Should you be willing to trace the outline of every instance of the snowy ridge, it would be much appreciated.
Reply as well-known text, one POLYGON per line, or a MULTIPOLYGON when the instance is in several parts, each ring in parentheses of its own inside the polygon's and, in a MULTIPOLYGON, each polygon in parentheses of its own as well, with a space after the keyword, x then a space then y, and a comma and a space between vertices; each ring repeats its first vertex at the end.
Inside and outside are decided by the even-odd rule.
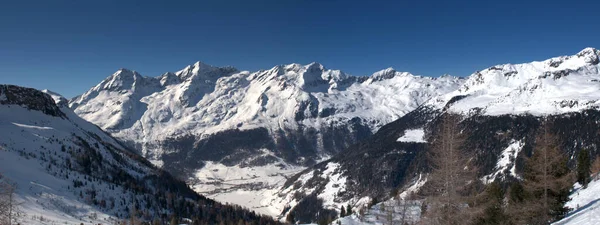
POLYGON ((575 55, 557 57, 546 60, 520 64, 506 64, 494 66, 472 74, 459 89, 429 102, 427 104, 440 109, 454 97, 461 97, 450 104, 450 110, 467 114, 475 113, 489 115, 516 114, 529 114, 540 115, 557 114, 578 111, 585 109, 596 108, 600 105, 600 82, 600 70, 599 59, 600 51, 592 48, 586 48, 575 55))

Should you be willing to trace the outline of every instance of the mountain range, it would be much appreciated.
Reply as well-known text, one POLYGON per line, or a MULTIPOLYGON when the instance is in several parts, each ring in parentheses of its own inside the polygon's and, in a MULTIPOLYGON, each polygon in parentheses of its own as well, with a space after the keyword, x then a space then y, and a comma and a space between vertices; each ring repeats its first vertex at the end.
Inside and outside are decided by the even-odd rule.
MULTIPOLYGON (((597 156, 600 137, 596 124, 600 122, 600 50, 587 48, 572 56, 564 56, 528 63, 495 65, 463 78, 446 75, 435 78, 419 76, 389 68, 374 73, 370 76, 352 76, 340 70, 329 69, 318 63, 279 65, 267 70, 240 71, 232 67, 217 67, 198 62, 175 72, 168 72, 156 77, 147 77, 129 69, 120 69, 80 96, 67 100, 52 92, 17 91, 28 98, 23 102, 5 102, 20 87, 4 86, 4 92, 0 92, 0 103, 14 109, 1 111, 5 114, 0 120, 9 131, 39 137, 39 131, 59 130, 63 133, 53 142, 69 140, 67 133, 76 133, 67 147, 87 149, 80 139, 99 145, 93 149, 106 159, 114 152, 134 158, 139 165, 137 179, 142 179, 148 171, 167 171, 174 176, 173 182, 181 178, 194 192, 188 194, 202 198, 198 193, 220 201, 241 205, 257 212, 282 219, 291 214, 301 223, 315 222, 326 217, 336 217, 342 204, 360 208, 376 199, 389 199, 391 193, 402 193, 426 181, 428 169, 426 152, 440 117, 447 113, 461 114, 460 129, 467 137, 465 143, 478 165, 480 178, 486 182, 518 179, 522 172, 524 159, 532 154, 535 133, 542 121, 551 121, 553 130, 560 134, 561 145, 567 154, 574 155, 582 148, 588 148, 597 156), (25 111, 37 114, 27 121, 20 117, 25 111), (62 121, 71 121, 47 125, 43 121, 62 121)), ((18 159, 35 147, 13 142, 24 139, 16 136, 2 139, 2 145, 18 159)), ((47 179, 62 175, 46 169, 47 179)), ((105 214, 117 217, 114 212, 100 210, 105 214)), ((127 163, 124 168, 138 168, 127 163)), ((61 149, 57 146, 44 148, 61 149)))

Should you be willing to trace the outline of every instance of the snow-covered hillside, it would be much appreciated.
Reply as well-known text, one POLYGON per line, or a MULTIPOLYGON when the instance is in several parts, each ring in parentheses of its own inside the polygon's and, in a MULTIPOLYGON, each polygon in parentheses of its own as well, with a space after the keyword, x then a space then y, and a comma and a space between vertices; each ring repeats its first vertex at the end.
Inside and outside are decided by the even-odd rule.
POLYGON ((587 48, 572 56, 563 56, 537 62, 499 65, 474 73, 456 90, 431 99, 416 109, 397 120, 382 127, 371 137, 350 147, 330 160, 316 165, 291 178, 280 191, 281 197, 291 209, 284 212, 284 216, 290 213, 301 215, 304 222, 317 221, 325 212, 338 211, 341 205, 358 202, 367 197, 384 197, 392 191, 409 184, 427 167, 423 152, 427 150, 426 142, 434 135, 439 116, 449 112, 462 114, 464 118, 460 121, 461 131, 466 137, 465 148, 473 151, 484 182, 509 180, 521 177, 524 159, 531 154, 535 141, 536 131, 544 119, 552 124, 552 128, 560 137, 561 148, 570 156, 574 156, 582 148, 596 149, 597 129, 600 101, 600 81, 599 49, 587 48), (311 215, 300 214, 309 207, 301 202, 308 202, 322 206, 321 210, 313 210, 311 215), (328 168, 332 165, 337 165, 334 174, 328 168))
MULTIPOLYGON (((135 208, 140 219, 147 221, 159 220, 168 221, 170 216, 176 213, 191 219, 195 211, 222 206, 195 193, 185 183, 174 178, 126 148, 98 127, 82 119, 69 109, 66 104, 61 104, 63 98, 47 90, 43 92, 33 89, 9 85, 0 85, 0 180, 16 184, 16 199, 25 214, 18 220, 24 224, 116 224, 118 220, 130 217, 130 213, 135 208)), ((227 210, 235 221, 243 217, 233 218, 245 213, 244 219, 258 219, 255 215, 247 218, 247 211, 236 209, 214 208, 213 211, 227 210)))
POLYGON ((556 225, 593 225, 600 224, 600 177, 596 175, 596 178, 591 182, 588 185, 584 190, 579 184, 575 184, 573 193, 570 196, 571 200, 565 205, 574 210, 565 217, 565 218, 553 224, 556 225))

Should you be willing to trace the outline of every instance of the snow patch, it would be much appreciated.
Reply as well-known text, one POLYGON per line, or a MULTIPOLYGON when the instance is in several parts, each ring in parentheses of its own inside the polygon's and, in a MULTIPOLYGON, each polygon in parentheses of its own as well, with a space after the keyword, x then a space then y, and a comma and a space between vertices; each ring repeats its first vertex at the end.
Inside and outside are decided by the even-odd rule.
POLYGON ((411 142, 424 143, 426 142, 424 138, 424 131, 421 127, 421 129, 415 129, 407 130, 405 131, 403 136, 399 137, 397 140, 397 142, 411 142))
POLYGON ((519 178, 516 172, 516 159, 519 153, 522 149, 524 145, 524 141, 518 141, 512 140, 508 147, 503 150, 498 160, 494 170, 491 174, 487 175, 482 178, 482 181, 487 184, 492 182, 500 175, 504 173, 508 170, 509 174, 515 178, 519 178))
POLYGON ((326 185, 324 189, 318 196, 319 198, 323 199, 323 203, 324 207, 336 208, 340 204, 335 202, 338 193, 346 189, 346 177, 342 175, 341 171, 339 169, 341 164, 337 163, 331 162, 327 164, 327 169, 321 174, 321 178, 322 177, 329 180, 326 185))
POLYGON ((410 195, 414 194, 427 182, 427 178, 421 174, 419 174, 419 177, 416 182, 401 193, 399 194, 399 198, 403 199, 407 199, 410 195))

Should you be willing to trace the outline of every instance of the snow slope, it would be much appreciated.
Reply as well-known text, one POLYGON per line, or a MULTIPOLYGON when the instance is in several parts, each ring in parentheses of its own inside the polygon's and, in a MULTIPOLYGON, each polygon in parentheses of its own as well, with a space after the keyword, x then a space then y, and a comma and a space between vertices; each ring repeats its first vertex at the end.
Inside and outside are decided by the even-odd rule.
POLYGON ((591 225, 600 224, 600 180, 597 175, 595 179, 589 183, 587 188, 583 189, 580 184, 575 184, 573 193, 570 196, 571 200, 565 205, 575 210, 568 214, 568 216, 553 224, 560 225, 569 225, 573 224, 582 225, 591 225))
MULTIPOLYGON (((72 223, 112 223, 119 219, 115 216, 123 208, 103 209, 90 205, 91 199, 86 199, 80 192, 93 189, 99 199, 120 198, 123 194, 117 193, 125 190, 109 188, 110 183, 99 181, 85 181, 90 183, 77 188, 73 187, 74 180, 87 180, 88 176, 77 171, 78 166, 76 160, 72 159, 69 152, 81 149, 82 141, 93 143, 98 146, 107 168, 121 166, 110 152, 112 147, 124 149, 118 143, 95 126, 81 119, 67 108, 61 109, 65 116, 57 117, 10 102, 0 102, 0 130, 2 134, 0 138, 0 172, 3 178, 9 180, 17 185, 17 201, 22 203, 23 210, 27 216, 22 218, 22 222, 26 224, 46 224, 67 222, 72 223), (72 171, 64 170, 63 165, 72 166, 72 171)), ((137 178, 152 170, 137 162, 129 159, 123 162, 131 166, 127 171, 137 178)), ((13 97, 20 97, 15 88, 3 85, 1 92, 15 94, 13 97)), ((51 107, 55 103, 47 101, 42 103, 51 107)), ((23 89, 17 91, 34 92, 34 89, 23 89)), ((123 153, 115 153, 123 156, 123 153)), ((23 104, 28 104, 26 100, 23 104)))
POLYGON ((366 201, 359 201, 354 207, 352 215, 339 218, 331 223, 333 224, 355 225, 364 224, 382 225, 387 224, 415 224, 420 221, 421 215, 422 200, 412 200, 412 195, 416 193, 425 183, 427 179, 421 173, 418 180, 412 185, 408 187, 401 193, 397 196, 378 203, 369 207, 368 202, 366 201), (363 213, 360 212, 362 209, 363 213))

